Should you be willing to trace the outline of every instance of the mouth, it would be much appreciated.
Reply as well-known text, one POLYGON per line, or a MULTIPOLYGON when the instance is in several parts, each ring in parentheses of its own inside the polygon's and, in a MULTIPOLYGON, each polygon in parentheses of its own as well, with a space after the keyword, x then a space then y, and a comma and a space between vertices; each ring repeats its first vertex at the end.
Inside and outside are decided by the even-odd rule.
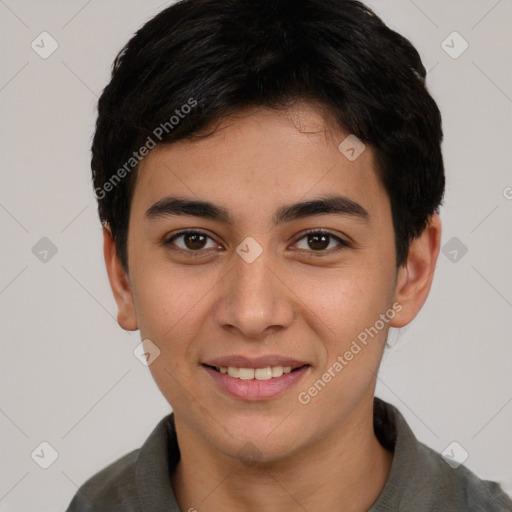
POLYGON ((311 365, 306 363, 288 362, 287 366, 276 364, 263 366, 254 363, 251 368, 246 361, 245 366, 228 366, 202 363, 202 367, 214 382, 216 388, 225 395, 240 400, 253 402, 272 399, 292 388, 310 371, 311 365))

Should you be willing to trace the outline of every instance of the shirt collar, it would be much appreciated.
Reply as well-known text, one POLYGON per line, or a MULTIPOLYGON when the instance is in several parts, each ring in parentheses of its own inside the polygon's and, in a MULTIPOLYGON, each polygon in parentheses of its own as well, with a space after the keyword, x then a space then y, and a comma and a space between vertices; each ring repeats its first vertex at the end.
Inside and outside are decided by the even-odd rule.
MULTIPOLYGON (((374 397, 374 429, 379 442, 387 449, 395 453, 389 476, 383 489, 377 500, 368 512, 381 512, 397 510, 397 506, 406 508, 407 503, 416 496, 411 496, 409 483, 419 471, 418 442, 412 431, 399 411, 393 406, 376 397, 374 397)), ((143 512, 179 512, 170 477, 180 458, 180 454, 175 428, 174 413, 170 413, 159 422, 140 450, 135 469, 136 486, 143 512)))

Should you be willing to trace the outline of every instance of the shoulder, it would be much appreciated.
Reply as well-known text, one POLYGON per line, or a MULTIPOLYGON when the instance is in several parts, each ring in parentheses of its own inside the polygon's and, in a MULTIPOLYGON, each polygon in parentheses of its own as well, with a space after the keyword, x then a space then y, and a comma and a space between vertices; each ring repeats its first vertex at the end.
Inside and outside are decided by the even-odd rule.
POLYGON ((481 479, 463 465, 453 468, 444 460, 440 454, 422 443, 418 443, 419 447, 420 457, 424 465, 424 469, 431 488, 435 489, 434 495, 434 506, 440 509, 479 512, 512 512, 512 501, 498 483, 481 479))
POLYGON ((174 423, 173 412, 165 417, 158 423, 144 443, 141 448, 132 451, 121 457, 92 476, 80 487, 65 512, 103 512, 107 511, 130 512, 138 512, 145 510, 156 512, 168 512, 179 510, 175 501, 170 478, 170 474, 180 457, 174 423))
POLYGON ((97 512, 109 510, 121 510, 125 512, 134 512, 140 510, 136 487, 135 468, 140 448, 121 457, 92 476, 80 487, 65 512, 97 512))
POLYGON ((391 470, 381 495, 370 512, 391 512, 401 511, 430 512, 436 510, 448 510, 452 512, 512 512, 512 501, 496 482, 482 480, 466 467, 455 463, 450 464, 437 451, 418 441, 405 419, 395 406, 376 398, 374 410, 374 426, 376 435, 383 446, 394 453, 391 470))

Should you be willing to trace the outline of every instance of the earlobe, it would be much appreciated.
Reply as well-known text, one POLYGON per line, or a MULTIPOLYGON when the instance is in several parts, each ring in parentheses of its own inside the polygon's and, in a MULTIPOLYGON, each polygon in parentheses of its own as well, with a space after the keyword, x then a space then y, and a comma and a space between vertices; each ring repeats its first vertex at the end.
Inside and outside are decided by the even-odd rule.
POLYGON ((427 226, 420 236, 411 242, 409 253, 406 263, 398 271, 397 281, 394 298, 394 302, 401 303, 402 309, 389 324, 393 327, 402 327, 408 324, 415 318, 427 299, 433 281, 434 273, 440 248, 441 232, 441 222, 438 214, 433 214, 430 218, 427 226))
POLYGON ((129 331, 137 330, 138 326, 136 317, 132 291, 127 273, 124 269, 118 256, 114 241, 109 227, 106 224, 103 228, 104 252, 105 263, 111 288, 118 307, 117 321, 122 328, 129 331))

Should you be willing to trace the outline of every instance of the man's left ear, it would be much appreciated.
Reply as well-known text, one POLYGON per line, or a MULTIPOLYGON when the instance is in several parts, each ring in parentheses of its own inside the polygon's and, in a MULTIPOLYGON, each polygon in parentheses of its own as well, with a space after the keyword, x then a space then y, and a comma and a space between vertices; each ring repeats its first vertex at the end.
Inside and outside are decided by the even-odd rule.
POLYGON ((437 214, 432 214, 426 227, 420 236, 411 242, 406 263, 398 269, 397 282, 393 301, 398 303, 403 307, 390 322, 391 327, 403 327, 414 319, 426 301, 432 284, 437 260, 440 248, 441 232, 441 220, 437 214))

